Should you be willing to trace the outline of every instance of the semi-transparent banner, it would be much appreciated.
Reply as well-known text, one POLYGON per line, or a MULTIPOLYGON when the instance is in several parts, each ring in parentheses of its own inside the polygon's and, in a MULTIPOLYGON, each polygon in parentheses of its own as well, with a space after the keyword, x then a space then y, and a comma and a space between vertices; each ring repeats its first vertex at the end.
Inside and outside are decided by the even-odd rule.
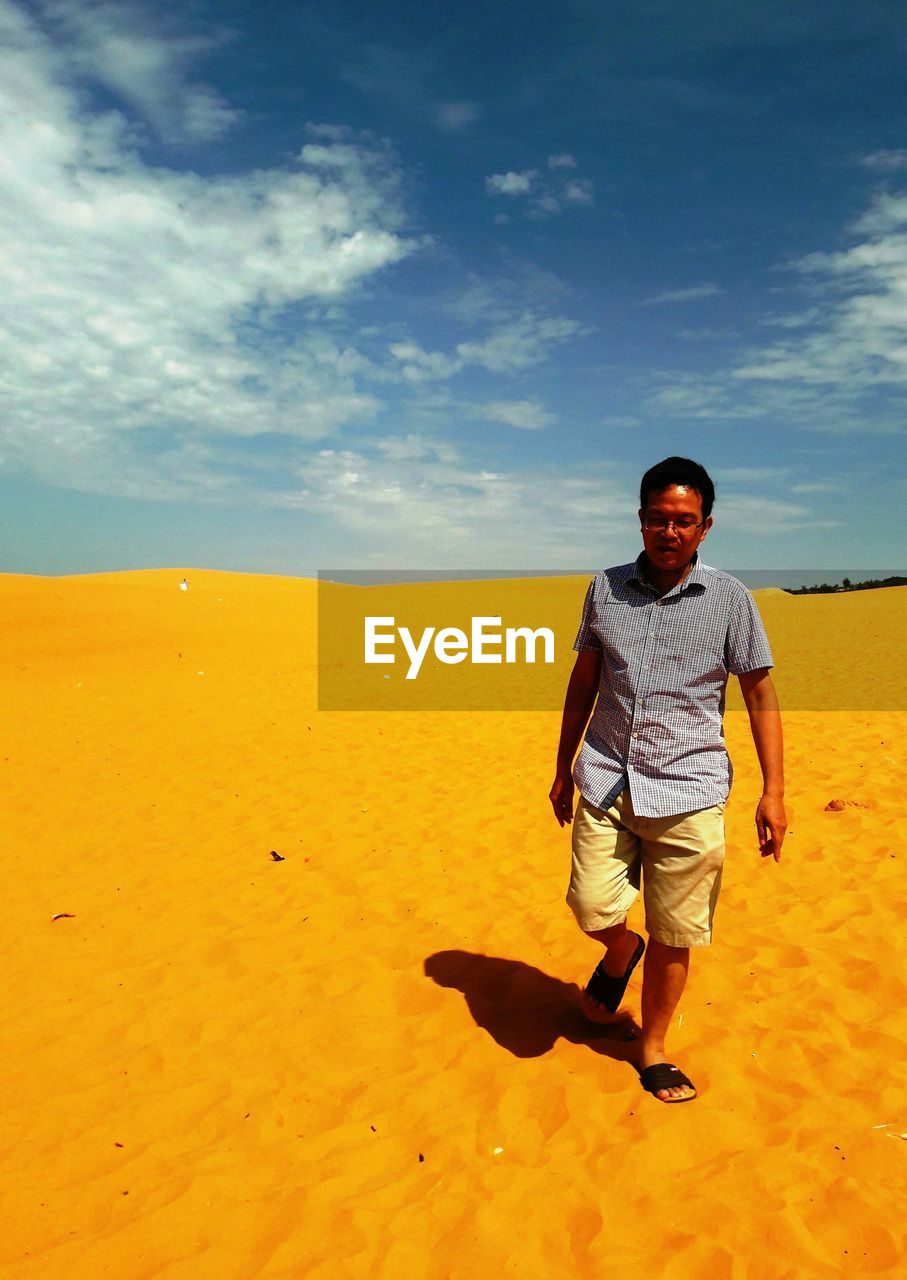
MULTIPOLYGON (((325 711, 424 710, 560 710, 575 655, 573 645, 592 571, 537 572, 510 570, 319 571, 318 589, 318 708, 325 711)), ((907 576, 890 571, 729 570, 752 590, 768 635, 775 663, 772 675, 783 710, 907 710, 907 678, 901 656, 907 625, 907 576)), ((727 708, 743 707, 736 679, 728 682, 727 708)))

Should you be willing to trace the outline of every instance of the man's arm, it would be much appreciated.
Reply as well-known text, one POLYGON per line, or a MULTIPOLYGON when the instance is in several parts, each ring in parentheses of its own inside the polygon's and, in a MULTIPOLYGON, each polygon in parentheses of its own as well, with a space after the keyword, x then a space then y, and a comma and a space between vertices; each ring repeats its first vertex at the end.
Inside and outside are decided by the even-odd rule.
POLYGON ((763 792, 758 804, 755 818, 762 857, 772 856, 779 861, 787 824, 784 802, 783 741, 780 710, 777 697, 768 669, 763 668, 739 676, 741 690, 749 716, 751 730, 763 776, 763 792))
POLYGON ((601 649, 589 649, 578 653, 566 694, 557 759, 556 776, 549 795, 555 816, 561 826, 572 821, 574 785, 572 775, 572 765, 581 737, 589 719, 598 692, 602 658, 601 649))

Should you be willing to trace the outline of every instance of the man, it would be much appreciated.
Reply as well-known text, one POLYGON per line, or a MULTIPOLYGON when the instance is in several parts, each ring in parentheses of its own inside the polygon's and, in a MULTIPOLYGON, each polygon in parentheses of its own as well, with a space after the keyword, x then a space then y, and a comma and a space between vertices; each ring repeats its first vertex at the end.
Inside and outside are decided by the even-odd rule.
POLYGON ((665 1036, 687 980, 690 947, 710 944, 724 856, 723 812, 733 776, 722 725, 728 675, 738 676, 763 777, 763 791, 754 815, 761 855, 779 861, 785 830, 782 735, 778 703, 769 672, 774 663, 753 598, 738 580, 700 562, 697 552, 712 525, 714 486, 705 469, 688 458, 670 457, 647 471, 641 482, 639 515, 644 549, 636 562, 599 572, 589 587, 574 648, 578 651, 565 702, 556 773, 549 797, 560 826, 573 822, 572 869, 567 899, 582 930, 607 948, 582 997, 584 1013, 595 1022, 613 1021, 635 966, 644 955, 640 1083, 660 1101, 671 1103, 695 1099, 695 1085, 665 1054, 665 1036), (642 877, 648 941, 627 929, 626 914, 638 893, 642 877), (574 757, 585 728, 585 739, 574 772, 580 796, 573 821, 574 757))

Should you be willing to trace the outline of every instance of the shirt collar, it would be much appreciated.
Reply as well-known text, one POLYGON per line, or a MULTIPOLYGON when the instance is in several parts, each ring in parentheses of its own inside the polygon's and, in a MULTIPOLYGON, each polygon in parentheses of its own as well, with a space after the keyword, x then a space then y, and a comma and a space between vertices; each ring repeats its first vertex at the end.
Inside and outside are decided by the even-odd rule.
MULTIPOLYGON (((706 590, 710 582, 710 578, 707 567, 702 564, 697 551, 694 555, 689 573, 683 581, 664 594, 667 595, 680 594, 691 586, 695 586, 701 590, 706 590)), ((636 559, 629 580, 650 591, 657 591, 653 584, 649 582, 644 573, 645 555, 644 550, 636 559)))

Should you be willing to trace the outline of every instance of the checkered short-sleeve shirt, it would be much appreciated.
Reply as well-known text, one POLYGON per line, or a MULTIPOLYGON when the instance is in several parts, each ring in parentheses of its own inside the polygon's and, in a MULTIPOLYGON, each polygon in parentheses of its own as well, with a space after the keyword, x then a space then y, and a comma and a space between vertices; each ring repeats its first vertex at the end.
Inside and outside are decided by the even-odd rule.
POLYGON ((724 742, 723 717, 728 678, 775 665, 755 602, 743 584, 729 574, 701 563, 697 556, 685 580, 661 597, 643 575, 644 553, 633 563, 603 570, 589 584, 575 650, 601 649, 602 663, 598 697, 574 771, 575 782, 588 803, 604 808, 628 785, 635 813, 642 817, 665 817, 725 802, 734 775, 724 742))

